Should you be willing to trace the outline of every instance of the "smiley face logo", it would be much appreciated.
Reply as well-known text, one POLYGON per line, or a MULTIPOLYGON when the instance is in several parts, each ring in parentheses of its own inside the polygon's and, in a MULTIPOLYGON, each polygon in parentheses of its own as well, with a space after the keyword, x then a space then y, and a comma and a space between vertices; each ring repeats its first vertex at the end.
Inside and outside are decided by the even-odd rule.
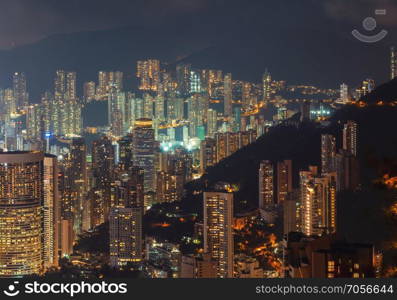
POLYGON ((20 291, 16 289, 16 287, 19 283, 18 281, 14 281, 14 283, 9 285, 7 290, 5 290, 3 291, 5 295, 10 296, 8 297, 13 297, 18 295, 20 292, 20 291))
MULTIPOLYGON (((354 37, 362 42, 369 43, 375 43, 380 41, 385 38, 388 33, 386 30, 382 30, 378 33, 374 35, 370 35, 362 34, 359 30, 355 29, 351 32, 354 37)), ((376 29, 377 25, 377 24, 376 20, 372 17, 368 17, 364 19, 362 23, 363 27, 366 31, 370 32, 376 29)), ((386 10, 382 9, 378 9, 380 10, 375 10, 375 15, 386 15, 386 10)))

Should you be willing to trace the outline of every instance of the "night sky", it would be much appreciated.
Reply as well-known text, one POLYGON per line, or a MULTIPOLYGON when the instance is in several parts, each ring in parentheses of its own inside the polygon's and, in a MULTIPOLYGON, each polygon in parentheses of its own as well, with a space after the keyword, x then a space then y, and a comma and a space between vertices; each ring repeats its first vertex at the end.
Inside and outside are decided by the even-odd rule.
POLYGON ((47 89, 51 90, 55 70, 60 69, 76 71, 79 90, 85 81, 96 80, 98 70, 119 70, 124 72, 127 89, 135 88, 134 77, 137 59, 157 58, 166 65, 173 67, 179 62, 191 63, 196 68, 220 69, 233 74, 233 78, 255 82, 259 82, 265 69, 269 69, 275 80, 285 80, 291 84, 309 83, 328 88, 337 88, 343 82, 355 87, 367 78, 372 78, 379 84, 389 79, 389 50, 391 45, 397 45, 397 1, 393 0, 276 0, 141 0, 137 1, 125 0, 1 0, 0 5, 0 84, 3 88, 10 85, 10 74, 20 70, 27 74, 29 91, 33 102, 38 102, 42 92, 47 89), (351 33, 354 28, 363 31, 362 22, 368 16, 376 17, 378 25, 373 34, 385 28, 389 33, 385 39, 375 44, 365 44, 353 38, 351 33), (375 9, 387 9, 387 16, 374 16, 375 9))
POLYGON ((2 0, 0 4, 0 48, 6 49, 11 47, 34 42, 53 34, 86 31, 92 31, 132 25, 149 26, 158 26, 175 22, 180 18, 191 18, 195 23, 206 22, 220 26, 224 24, 232 27, 238 25, 238 21, 245 21, 260 17, 276 27, 291 26, 325 26, 326 22, 336 20, 343 26, 357 25, 364 16, 369 15, 377 8, 384 8, 388 9, 388 15, 378 19, 378 23, 383 25, 390 29, 397 27, 397 2, 392 0, 363 0, 329 0, 325 1, 311 0, 279 0, 275 1, 265 0, 144 0, 139 1, 129 0, 71 0, 65 1, 43 0, 2 0))

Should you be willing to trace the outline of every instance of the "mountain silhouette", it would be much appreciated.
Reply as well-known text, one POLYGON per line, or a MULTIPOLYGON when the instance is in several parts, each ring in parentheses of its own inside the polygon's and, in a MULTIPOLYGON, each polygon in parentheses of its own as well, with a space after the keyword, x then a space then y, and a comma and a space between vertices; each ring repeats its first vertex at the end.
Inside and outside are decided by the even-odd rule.
POLYGON ((373 104, 382 101, 386 103, 397 101, 397 78, 394 79, 381 85, 374 90, 370 93, 362 97, 361 100, 369 104, 373 104))
POLYGON ((312 84, 327 88, 337 88, 343 81, 351 85, 359 85, 363 79, 372 78, 379 84, 388 80, 389 72, 389 47, 395 39, 392 32, 385 40, 373 45, 362 43, 352 37, 350 26, 341 24, 335 21, 321 21, 317 26, 297 20, 290 24, 271 24, 275 20, 262 18, 258 16, 224 24, 222 20, 217 22, 203 18, 189 16, 154 26, 134 26, 96 31, 54 35, 33 44, 22 46, 9 50, 0 51, 0 87, 9 86, 12 72, 23 71, 27 73, 28 87, 31 94, 31 102, 38 102, 40 94, 47 89, 53 89, 53 80, 56 69, 72 70, 77 72, 78 88, 81 94, 82 83, 91 80, 97 80, 97 71, 102 70, 122 70, 125 74, 125 85, 127 89, 136 88, 136 60, 148 58, 159 58, 166 67, 173 68, 177 62, 192 63, 193 67, 202 68, 220 69, 233 74, 233 78, 260 83, 263 72, 267 68, 275 80, 285 80, 291 84, 312 84))

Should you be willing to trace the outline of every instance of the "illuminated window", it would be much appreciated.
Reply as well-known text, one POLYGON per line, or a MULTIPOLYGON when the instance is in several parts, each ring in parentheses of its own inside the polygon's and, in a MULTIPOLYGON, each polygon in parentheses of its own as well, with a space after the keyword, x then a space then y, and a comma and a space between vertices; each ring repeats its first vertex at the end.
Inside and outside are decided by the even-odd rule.
POLYGON ((328 272, 334 272, 335 270, 335 262, 333 261, 328 261, 328 272))

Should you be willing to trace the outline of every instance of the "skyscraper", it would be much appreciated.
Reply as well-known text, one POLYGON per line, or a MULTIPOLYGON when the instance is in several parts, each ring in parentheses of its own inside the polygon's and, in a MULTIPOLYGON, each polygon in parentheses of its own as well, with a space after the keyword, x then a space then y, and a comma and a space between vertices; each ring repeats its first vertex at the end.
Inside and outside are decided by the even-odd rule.
POLYGON ((257 134, 255 130, 249 130, 247 131, 241 131, 237 134, 239 134, 239 148, 245 147, 246 146, 251 143, 252 143, 256 140, 257 136, 257 134))
POLYGON ((195 70, 191 70, 190 77, 190 87, 189 89, 190 93, 200 93, 202 90, 201 83, 201 79, 199 71, 195 70))
POLYGON ((175 153, 168 153, 166 152, 160 153, 160 162, 157 175, 157 190, 156 190, 158 202, 170 202, 179 200, 182 198, 183 190, 183 186, 191 177, 190 173, 191 167, 191 161, 184 153, 179 151, 175 151, 175 153))
POLYGON ((239 134, 236 132, 228 132, 224 134, 226 134, 227 142, 226 155, 229 156, 236 152, 239 148, 240 145, 239 140, 239 134))
POLYGON ((322 134, 321 137, 321 173, 324 173, 323 174, 332 172, 334 169, 336 150, 336 141, 334 136, 329 134, 322 134))
POLYGON ((76 72, 67 72, 66 75, 66 91, 65 89, 66 94, 66 98, 68 101, 73 100, 77 100, 76 81, 76 72))
POLYGON ((311 167, 309 171, 300 171, 301 213, 302 214, 301 221, 302 221, 301 228, 302 232, 307 236, 314 235, 321 235, 324 233, 332 233, 336 231, 336 173, 323 174, 318 176, 317 171, 317 167, 311 167))
POLYGON ((116 268, 122 268, 129 263, 140 261, 142 258, 142 219, 144 208, 144 170, 138 167, 130 167, 126 170, 124 162, 116 173, 117 179, 114 188, 115 197, 109 214, 110 260, 110 266, 116 268))
POLYGON ((40 274, 43 270, 44 257, 43 235, 44 231, 43 224, 44 180, 44 155, 40 152, 5 152, 0 154, 0 257, 0 277, 14 277, 35 274, 40 274))
POLYGON ((345 104, 349 102, 349 98, 348 85, 344 83, 342 83, 340 87, 340 101, 345 104))
POLYGON ((372 79, 367 79, 362 82, 362 85, 360 93, 361 96, 364 96, 372 92, 375 88, 375 81, 372 79))
POLYGON ((17 112, 17 107, 16 98, 14 97, 14 93, 13 89, 7 88, 9 89, 5 89, 2 96, 4 104, 5 112, 6 115, 9 115, 17 112))
POLYGON ((345 125, 344 123, 343 136, 343 149, 348 153, 354 156, 357 156, 357 123, 353 121, 349 120, 345 125))
POLYGON ((216 146, 216 152, 217 150, 216 158, 216 162, 220 162, 223 159, 227 157, 227 137, 225 133, 217 133, 215 134, 216 146))
POLYGON ((123 198, 124 202, 123 206, 128 207, 141 208, 143 211, 144 205, 144 170, 139 167, 131 167, 128 171, 128 176, 124 179, 125 185, 127 192, 126 197, 123 198))
POLYGON ((65 81, 66 79, 66 75, 64 70, 58 70, 57 69, 56 74, 54 81, 54 95, 56 100, 63 100, 64 95, 66 90, 66 85, 65 81))
POLYGON ((201 142, 200 151, 200 170, 201 174, 205 174, 206 168, 212 166, 216 164, 216 141, 211 138, 207 138, 201 142))
POLYGON ((208 109, 207 114, 207 136, 212 138, 217 131, 217 111, 213 109, 208 109))
POLYGON ((227 73, 224 78, 224 116, 227 117, 231 117, 233 112, 232 109, 232 75, 231 73, 227 73))
POLYGON ((50 128, 48 130, 55 135, 60 135, 71 136, 80 135, 82 127, 81 108, 80 104, 78 101, 76 93, 76 72, 66 72, 63 70, 57 70, 54 82, 54 97, 48 93, 45 94, 42 100, 46 107, 45 119, 49 122, 50 128))
POLYGON ((137 71, 136 75, 140 80, 139 89, 146 91, 157 91, 159 87, 160 81, 160 61, 155 59, 150 59, 146 60, 137 62, 137 71))
POLYGON ((123 72, 119 71, 112 71, 108 73, 109 79, 109 84, 111 84, 115 85, 118 90, 121 91, 123 90, 123 72))
POLYGON ((221 70, 210 70, 206 69, 201 71, 201 78, 202 88, 208 92, 209 96, 213 96, 214 94, 214 90, 215 84, 216 84, 223 81, 223 77, 222 72, 221 70))
POLYGON ((157 173, 157 186, 156 190, 157 202, 161 203, 164 202, 172 202, 180 199, 181 193, 177 193, 182 190, 178 188, 178 183, 182 182, 182 174, 173 174, 170 172, 161 171, 157 173))
POLYGON ((198 94, 193 94, 188 100, 188 115, 190 136, 193 137, 197 136, 197 127, 202 125, 203 123, 203 119, 204 119, 206 115, 206 111, 204 111, 204 108, 202 104, 202 99, 200 95, 198 94))
POLYGON ((274 175, 273 164, 269 161, 261 161, 259 171, 259 208, 264 209, 271 208, 274 204, 274 175))
POLYGON ((129 263, 139 261, 142 259, 142 212, 141 208, 123 207, 112 207, 110 214, 109 222, 110 238, 110 266, 116 268, 121 268, 129 263))
POLYGON ((145 192, 149 191, 153 191, 155 188, 155 169, 154 165, 155 151, 155 147, 154 130, 152 127, 152 119, 138 119, 135 123, 135 127, 132 132, 133 136, 133 162, 134 166, 138 166, 144 170, 144 186, 145 192))
POLYGON ((317 201, 314 206, 314 210, 322 212, 317 216, 317 223, 322 225, 317 226, 323 230, 328 233, 335 233, 337 228, 337 204, 336 200, 337 192, 337 176, 336 172, 331 172, 333 173, 323 174, 320 178, 316 178, 315 182, 316 186, 317 201))
POLYGON ((243 109, 245 109, 249 108, 251 99, 251 83, 247 82, 243 82, 242 85, 242 98, 241 96, 242 105, 243 109))
POLYGON ((93 142, 92 149, 92 168, 93 176, 95 181, 94 188, 97 195, 93 204, 93 216, 97 221, 94 222, 95 226, 105 222, 108 218, 111 205, 111 186, 114 178, 115 158, 114 148, 111 141, 108 137, 104 136, 101 138, 93 142))
POLYGON ((176 96, 174 97, 168 97, 167 102, 167 118, 170 123, 174 120, 182 120, 184 117, 184 100, 181 98, 177 98, 176 96))
POLYGON ((302 224, 300 226, 302 232, 308 236, 313 235, 313 215, 312 217, 313 209, 313 203, 315 198, 314 183, 314 179, 317 174, 317 167, 309 167, 309 171, 302 171, 298 174, 300 174, 300 207, 301 220, 302 224))
POLYGON ((85 82, 83 88, 83 93, 84 101, 87 103, 95 99, 96 87, 95 82, 91 81, 87 82, 85 82))
POLYGON ((299 209, 300 201, 299 189, 294 189, 292 192, 287 195, 287 199, 284 201, 283 206, 283 231, 284 235, 286 235, 291 232, 294 232, 299 231, 300 226, 299 213, 298 215, 299 209))
POLYGON ((26 126, 28 134, 28 137, 30 141, 37 141, 42 139, 42 125, 43 119, 42 121, 43 113, 42 108, 39 104, 35 104, 27 107, 26 120, 26 126))
POLYGON ((232 131, 234 131, 236 132, 241 130, 241 114, 242 112, 240 107, 234 107, 233 110, 233 124, 232 131))
POLYGON ((391 54, 390 59, 391 59, 390 63, 391 73, 391 80, 392 80, 397 77, 397 52, 395 48, 393 47, 391 47, 391 54))
POLYGON ((137 103, 135 94, 131 92, 127 92, 126 94, 125 117, 125 128, 127 132, 130 132, 130 130, 138 117, 137 108, 137 103))
POLYGON ((163 96, 157 95, 159 96, 155 97, 155 111, 154 115, 156 120, 161 121, 159 122, 165 121, 165 100, 163 96))
POLYGON ((129 126, 126 122, 126 115, 125 111, 126 105, 126 100, 125 93, 119 90, 117 85, 113 83, 110 83, 108 95, 108 120, 112 135, 116 137, 123 136, 126 132, 129 126))
POLYGON ((178 96, 185 97, 189 96, 190 90, 191 68, 191 64, 178 64, 176 67, 176 76, 177 86, 178 96))
POLYGON ((271 99, 271 85, 272 79, 270 74, 267 69, 262 77, 263 95, 263 100, 265 104, 271 99))
POLYGON ((277 204, 281 204, 286 200, 288 193, 292 192, 292 161, 290 160, 285 160, 277 163, 277 204))
POLYGON ((132 154, 133 148, 133 142, 132 144, 133 139, 132 134, 128 134, 128 135, 118 140, 119 148, 119 165, 122 170, 128 170, 129 168, 133 166, 133 152, 132 154))
POLYGON ((106 96, 107 92, 108 82, 108 73, 105 71, 99 71, 98 74, 98 85, 96 90, 96 94, 98 98, 98 99, 102 99, 106 96))
POLYGON ((69 155, 67 159, 67 165, 65 169, 66 177, 66 184, 63 193, 63 200, 68 207, 66 210, 70 210, 71 214, 70 216, 73 226, 74 233, 78 234, 82 231, 83 215, 83 210, 86 206, 85 199, 88 184, 87 179, 87 173, 86 158, 87 150, 84 138, 74 138, 71 142, 69 155))
POLYGON ((152 97, 149 93, 145 93, 143 97, 143 107, 142 105, 143 111, 143 118, 152 119, 153 119, 154 116, 153 111, 154 97, 152 97))
POLYGON ((25 73, 21 72, 15 72, 13 75, 13 94, 15 98, 17 108, 21 108, 24 106, 28 105, 28 97, 26 80, 25 73))
POLYGON ((47 268, 58 265, 58 261, 60 253, 61 215, 60 198, 58 187, 58 170, 57 157, 49 154, 45 154, 44 161, 44 185, 43 220, 43 228, 44 240, 43 238, 44 267, 47 268))
POLYGON ((96 95, 98 99, 102 100, 106 100, 109 95, 109 91, 112 85, 113 86, 114 86, 118 92, 122 91, 123 87, 123 72, 119 71, 99 71, 98 74, 98 85, 96 91, 96 95))
POLYGON ((82 129, 82 124, 81 107, 79 103, 78 103, 76 99, 66 100, 66 101, 54 103, 57 107, 58 118, 57 120, 58 122, 59 134, 67 136, 80 136, 82 129))
POLYGON ((233 194, 224 192, 204 192, 204 252, 210 254, 212 259, 216 261, 217 277, 222 278, 233 278, 233 255, 234 253, 232 225, 233 219, 233 194))
POLYGON ((77 99, 76 84, 76 72, 67 72, 63 70, 58 70, 57 69, 56 74, 54 81, 55 93, 54 93, 56 102, 57 101, 59 100, 63 100, 67 99, 68 101, 77 99))
POLYGON ((56 133, 54 129, 54 125, 52 112, 55 105, 54 104, 54 99, 53 94, 49 92, 45 92, 42 96, 41 98, 42 118, 43 126, 43 130, 56 134, 56 133))
POLYGON ((284 120, 288 118, 288 111, 286 107, 285 106, 281 106, 277 108, 277 119, 280 121, 284 120))

